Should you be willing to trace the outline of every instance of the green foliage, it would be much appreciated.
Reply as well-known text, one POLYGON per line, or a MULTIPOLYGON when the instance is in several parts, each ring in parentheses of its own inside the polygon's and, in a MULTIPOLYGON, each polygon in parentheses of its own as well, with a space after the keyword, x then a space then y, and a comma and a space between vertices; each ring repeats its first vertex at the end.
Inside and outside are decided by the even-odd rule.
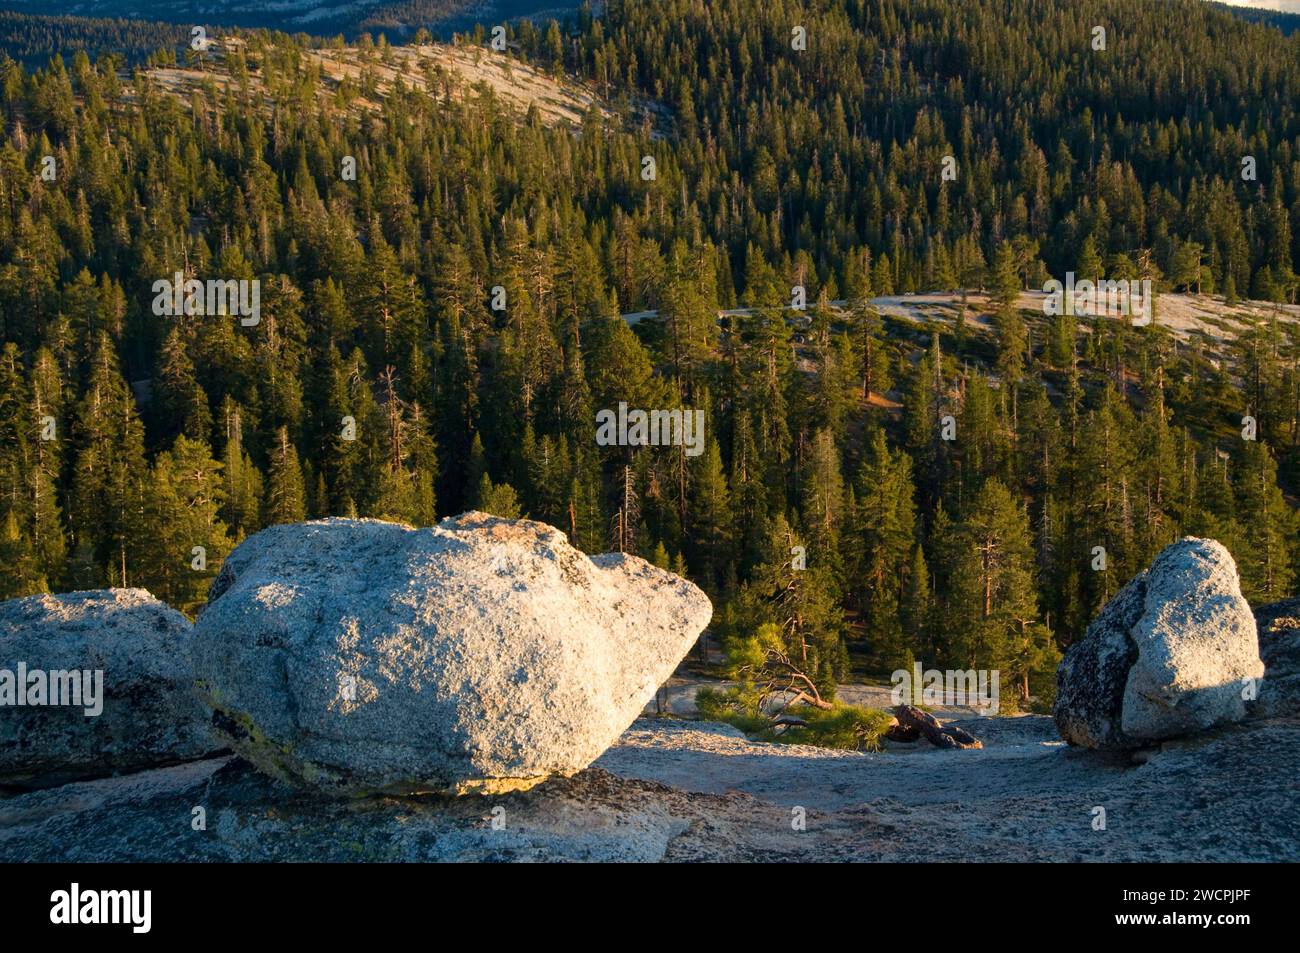
POLYGON ((771 719, 758 711, 753 698, 737 688, 721 689, 705 686, 698 689, 695 700, 698 716, 705 721, 715 721, 728 723, 749 735, 759 735, 771 728, 771 719))
POLYGON ((764 669, 771 678, 797 684, 800 691, 815 691, 821 698, 834 699, 836 683, 847 673, 847 656, 842 635, 843 614, 835 581, 829 567, 810 563, 805 569, 794 569, 792 554, 796 539, 783 518, 779 516, 769 536, 765 562, 755 569, 753 579, 743 584, 736 598, 734 628, 724 636, 738 640, 735 651, 754 670, 764 669))
POLYGON ((702 720, 723 722, 732 725, 756 740, 850 750, 869 751, 879 750, 884 736, 891 723, 891 716, 883 711, 838 703, 826 710, 803 706, 789 712, 805 724, 773 725, 773 719, 759 712, 750 696, 740 689, 715 689, 704 686, 696 695, 697 712, 702 720))
MULTIPOLYGON (((1164 327, 1065 318, 1050 322, 1015 307, 1018 291, 1052 276, 1151 278, 1156 288, 1294 301, 1300 221, 1300 46, 1205 3, 1134 0, 920 0, 813 5, 627 0, 564 25, 517 23, 512 50, 549 70, 575 72, 616 106, 572 128, 514 115, 499 98, 450 95, 443 81, 389 88, 366 62, 361 81, 327 82, 301 38, 251 32, 241 51, 200 64, 223 80, 174 93, 144 70, 126 87, 116 59, 0 64, 0 336, 0 593, 140 584, 192 606, 207 576, 188 569, 192 547, 205 545, 211 574, 230 545, 271 522, 347 514, 426 524, 471 507, 552 521, 588 552, 623 549, 691 574, 716 602, 720 634, 761 640, 754 671, 801 673, 826 700, 848 672, 849 645, 870 669, 907 661, 1002 668, 1024 696, 1047 697, 1054 658, 1125 581, 1181 533, 1215 535, 1232 550, 1252 602, 1292 595, 1300 565, 1294 502, 1300 494, 1300 335, 1286 318, 1233 321, 1232 335, 1174 341, 1164 327), (594 445, 594 413, 628 406, 701 409, 707 417, 705 452, 594 445), (175 274, 260 281, 262 322, 152 313, 152 283, 175 274), (956 321, 911 322, 878 297, 939 288, 961 295, 956 321), (1080 46, 1101 12, 1127 23, 1108 56, 1089 56, 1080 46), (1246 143, 1258 159, 1260 181, 1243 183, 1233 161, 1246 143), (805 55, 786 55, 794 15, 816 41, 805 55), (785 309, 796 285, 816 304, 795 323, 785 309), (658 179, 640 179, 640 157, 656 156, 658 179), (1257 441, 1240 439, 1245 413, 1258 419, 1257 441), (37 174, 45 154, 58 159, 53 182, 37 174), (358 159, 356 181, 339 177, 343 157, 358 159), (1105 573, 1089 567, 1096 546, 1109 555, 1105 573), (632 325, 620 313, 660 310, 632 325), (937 174, 953 156, 957 180, 937 174), (719 319, 717 307, 753 307, 719 319)), ((165 29, 23 21, 14 28, 25 59, 33 37, 105 29, 129 53, 165 29)), ((393 62, 403 53, 381 41, 346 55, 393 62)))
POLYGON ((493 484, 488 475, 484 474, 479 485, 477 509, 488 514, 508 519, 517 519, 521 514, 518 497, 514 489, 507 483, 493 484))
POLYGON ((749 633, 729 636, 724 642, 727 676, 739 684, 725 689, 702 688, 695 699, 701 719, 727 722, 759 740, 861 750, 876 750, 891 719, 886 713, 824 700, 815 683, 802 668, 801 659, 793 657, 781 627, 768 622, 749 633))
POLYGON ((868 751, 878 751, 893 717, 884 711, 837 703, 831 710, 812 709, 800 715, 807 722, 806 726, 793 726, 779 733, 781 741, 794 744, 807 744, 831 748, 868 751))

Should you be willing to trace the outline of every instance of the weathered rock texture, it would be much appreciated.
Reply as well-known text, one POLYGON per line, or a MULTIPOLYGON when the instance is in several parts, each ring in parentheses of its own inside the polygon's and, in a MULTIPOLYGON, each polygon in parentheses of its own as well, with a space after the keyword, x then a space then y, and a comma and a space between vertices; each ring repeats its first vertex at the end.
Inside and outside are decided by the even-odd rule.
POLYGON ((986 745, 981 751, 941 750, 928 745, 900 753, 869 753, 754 742, 728 726, 655 719, 638 721, 593 767, 574 776, 486 800, 432 796, 341 799, 292 790, 235 760, 215 759, 0 799, 0 861, 547 861, 847 861, 1300 862, 1295 823, 1300 801, 1300 719, 1254 720, 1163 745, 1140 768, 1121 757, 1069 747, 1059 741, 1050 717, 970 718, 986 745), (1106 805, 1108 830, 1093 830, 1091 805, 1106 805), (205 809, 206 829, 193 829, 195 806, 205 809), (805 830, 791 823, 802 813, 805 830))
POLYGON ((197 623, 197 671, 217 728, 236 751, 273 776, 300 785, 346 793, 494 790, 526 786, 552 774, 570 775, 586 766, 615 741, 691 647, 712 614, 709 600, 695 585, 633 557, 613 553, 589 559, 549 525, 468 513, 427 530, 368 520, 337 519, 273 527, 245 541, 228 557, 197 623))
POLYGON ((1235 564, 1227 550, 1215 541, 1188 537, 1164 549, 1147 571, 1136 576, 1106 605, 1080 642, 1070 647, 1059 669, 1055 717, 1061 736, 1069 742, 1091 748, 1135 748, 1164 739, 1183 736, 1245 717, 1246 682, 1262 675, 1254 617, 1241 592, 1235 564))
POLYGON ((1286 715, 1300 715, 1300 599, 1293 599, 1261 608, 1256 613, 1260 656, 1265 666, 1265 671, 1257 699, 1248 705, 1253 715, 1264 717, 1274 717, 1286 715))
POLYGON ((194 692, 191 662, 192 628, 190 621, 142 589, 114 589, 20 598, 0 603, 0 668, 16 676, 20 662, 29 672, 86 672, 102 671, 102 713, 88 717, 85 706, 19 706, 9 703, 0 708, 0 786, 45 787, 68 781, 142 769, 199 757, 215 747, 207 729, 208 715, 194 692))

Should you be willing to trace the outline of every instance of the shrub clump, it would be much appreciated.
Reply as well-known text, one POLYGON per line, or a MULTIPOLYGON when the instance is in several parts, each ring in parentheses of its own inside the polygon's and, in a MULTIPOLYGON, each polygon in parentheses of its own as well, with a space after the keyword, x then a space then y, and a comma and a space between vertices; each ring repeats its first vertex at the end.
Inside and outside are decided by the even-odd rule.
POLYGON ((742 686, 724 689, 702 688, 695 698, 700 719, 731 724, 755 740, 850 750, 875 751, 880 749, 882 740, 892 721, 891 715, 883 711, 839 703, 825 709, 804 705, 774 713, 764 713, 759 707, 757 694, 742 686))

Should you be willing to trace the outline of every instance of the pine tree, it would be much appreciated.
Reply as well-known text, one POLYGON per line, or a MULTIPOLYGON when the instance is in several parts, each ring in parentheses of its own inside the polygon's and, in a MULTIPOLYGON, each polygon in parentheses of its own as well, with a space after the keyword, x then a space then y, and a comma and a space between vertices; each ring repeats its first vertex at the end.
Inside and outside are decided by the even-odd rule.
POLYGON ((666 570, 670 570, 671 565, 669 556, 661 540, 657 542, 652 556, 649 561, 657 567, 666 570))
POLYGON ((140 531, 146 496, 140 474, 147 472, 144 455, 143 432, 132 395, 119 370, 115 350, 106 334, 101 333, 92 359, 87 386, 74 418, 72 437, 76 449, 68 519, 71 543, 75 552, 83 540, 88 543, 96 565, 100 568, 99 585, 129 586, 144 538, 140 531))
POLYGON ((868 438, 868 450, 856 481, 855 545, 851 549, 858 554, 852 577, 854 591, 863 616, 865 632, 874 656, 886 671, 902 666, 907 647, 902 610, 906 597, 905 586, 913 555, 915 524, 914 488, 910 460, 902 451, 890 452, 883 430, 877 429, 868 438))
POLYGON ((32 451, 29 440, 29 427, 25 426, 31 405, 19 350, 15 343, 8 342, 0 355, 0 513, 6 521, 2 568, 12 579, 10 595, 25 594, 35 583, 36 570, 24 527, 29 515, 27 484, 32 451))
POLYGON ((1062 369, 1070 367, 1076 358, 1078 328, 1076 318, 1072 315, 1062 313, 1052 316, 1048 330, 1048 359, 1052 366, 1062 369))
POLYGON ((797 539, 783 517, 777 516, 770 527, 763 564, 756 570, 753 580, 743 585, 737 599, 735 630, 741 636, 751 636, 767 623, 777 626, 784 648, 784 655, 797 670, 809 680, 822 701, 834 699, 836 683, 847 671, 847 654, 842 635, 843 619, 842 612, 833 594, 834 584, 828 569, 818 564, 815 557, 802 569, 795 569, 790 555, 797 539))
POLYGON ((225 526, 218 516, 223 500, 220 464, 213 460, 206 444, 179 435, 170 450, 160 453, 154 463, 143 519, 142 550, 137 569, 139 582, 160 598, 191 614, 204 602, 208 588, 232 546, 225 526))
POLYGON ((512 486, 508 483, 493 484, 487 473, 484 473, 478 486, 476 509, 488 514, 508 519, 518 519, 521 515, 518 497, 512 486))
POLYGON ((1085 237, 1080 247, 1077 261, 1075 265, 1076 280, 1085 280, 1096 282, 1105 277, 1103 265, 1095 237, 1091 234, 1085 237))
POLYGON ((912 558, 907 574, 901 613, 907 644, 903 662, 913 661, 922 656, 931 657, 933 652, 933 608, 929 570, 922 547, 916 543, 912 549, 912 558))
POLYGON ((58 584, 65 573, 66 545, 54 480, 51 474, 39 467, 33 467, 28 478, 31 520, 27 535, 30 542, 31 554, 37 571, 45 586, 58 584))
POLYGON ((243 439, 243 417, 241 409, 233 400, 227 398, 222 415, 225 444, 222 459, 223 501, 220 516, 237 541, 261 528, 260 514, 263 485, 262 475, 244 448, 243 439))
POLYGON ((1026 514, 999 480, 990 478, 984 485, 957 530, 947 595, 949 630, 944 646, 946 660, 960 668, 998 669, 1018 688, 1022 702, 1028 701, 1031 677, 1042 675, 1054 666, 1050 633, 1039 620, 1033 568, 1033 554, 1026 514))
POLYGON ((991 300, 1001 313, 1015 310, 1021 286, 1014 249, 1009 241, 1003 241, 997 246, 993 267, 991 300))
POLYGON ((850 313, 850 320, 855 329, 855 344, 861 372, 861 388, 863 397, 868 398, 871 393, 884 393, 889 389, 892 382, 890 378, 888 356, 880 337, 883 326, 877 309, 855 305, 850 313))
POLYGON ((306 517, 305 495, 302 472, 296 448, 289 439, 287 428, 282 427, 277 431, 275 442, 271 450, 266 486, 266 495, 261 522, 267 526, 283 523, 302 522, 306 517))
POLYGON ((0 566, 5 569, 0 575, 0 599, 8 599, 47 591, 48 587, 31 552, 27 539, 20 529, 16 512, 9 508, 5 513, 0 531, 0 566))
POLYGON ((717 440, 710 440, 703 456, 696 457, 693 465, 688 519, 690 547, 690 560, 706 592, 717 595, 725 567, 732 559, 732 518, 729 493, 717 440))
POLYGON ((164 343, 160 361, 156 398, 158 415, 160 421, 159 436, 168 442, 181 432, 193 440, 209 440, 212 432, 212 417, 206 393, 198 382, 193 362, 189 356, 184 334, 178 324, 169 333, 164 343))
POLYGON ((1240 573, 1243 594, 1254 604, 1265 604, 1288 597, 1294 591, 1297 530, 1296 514, 1288 507, 1276 482, 1277 464, 1267 445, 1258 441, 1245 441, 1236 479, 1237 511, 1243 532, 1242 545, 1232 551, 1240 573))
POLYGON ((840 571, 839 540, 843 520, 844 482, 841 474, 839 452, 829 429, 821 429, 814 435, 800 487, 802 524, 807 530, 809 542, 819 553, 821 563, 837 575, 840 571))

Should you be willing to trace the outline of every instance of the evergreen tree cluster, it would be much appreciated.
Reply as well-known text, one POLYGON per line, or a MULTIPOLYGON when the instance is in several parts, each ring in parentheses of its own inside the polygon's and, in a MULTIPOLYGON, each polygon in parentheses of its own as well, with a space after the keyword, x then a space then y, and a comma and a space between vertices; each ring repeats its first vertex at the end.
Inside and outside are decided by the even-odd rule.
POLYGON ((1300 42, 1186 0, 826 0, 814 4, 624 0, 565 24, 514 29, 518 52, 557 73, 576 72, 615 105, 574 129, 515 114, 486 88, 464 95, 443 71, 381 88, 376 67, 393 58, 385 41, 360 45, 358 75, 330 80, 307 39, 259 32, 199 66, 211 75, 178 95, 156 75, 81 55, 34 71, 0 60, 0 595, 130 584, 193 612, 231 547, 266 525, 338 514, 423 523, 471 508, 552 522, 589 553, 620 548, 690 576, 714 598, 720 635, 780 634, 786 657, 829 699, 852 665, 878 672, 909 664, 999 669, 1023 699, 1049 691, 1056 658, 1118 587, 1181 533, 1214 536, 1235 554, 1247 595, 1257 603, 1293 594, 1299 559, 1293 498, 1300 485, 1300 335, 1281 309, 1220 340, 1112 320, 1048 319, 1019 309, 1018 293, 1064 271, 1153 279, 1161 290, 1293 301, 1300 226, 1300 42), (594 413, 619 406, 706 411, 705 448, 597 446, 594 413), (260 281, 260 321, 154 314, 154 281, 183 277, 260 281), (943 290, 961 293, 956 319, 923 324, 881 313, 873 297, 943 290), (1107 50, 1089 48, 1093 25, 1109 25, 1107 50), (807 27, 808 49, 790 49, 791 26, 807 27), (787 310, 795 286, 807 290, 807 311, 787 310), (987 314, 966 307, 972 291, 987 291, 987 314), (1242 180, 1242 156, 1255 156, 1259 179, 1242 180), (1257 420, 1256 440, 1241 439, 1242 416, 1257 420), (658 311, 632 327, 621 313, 658 311))

